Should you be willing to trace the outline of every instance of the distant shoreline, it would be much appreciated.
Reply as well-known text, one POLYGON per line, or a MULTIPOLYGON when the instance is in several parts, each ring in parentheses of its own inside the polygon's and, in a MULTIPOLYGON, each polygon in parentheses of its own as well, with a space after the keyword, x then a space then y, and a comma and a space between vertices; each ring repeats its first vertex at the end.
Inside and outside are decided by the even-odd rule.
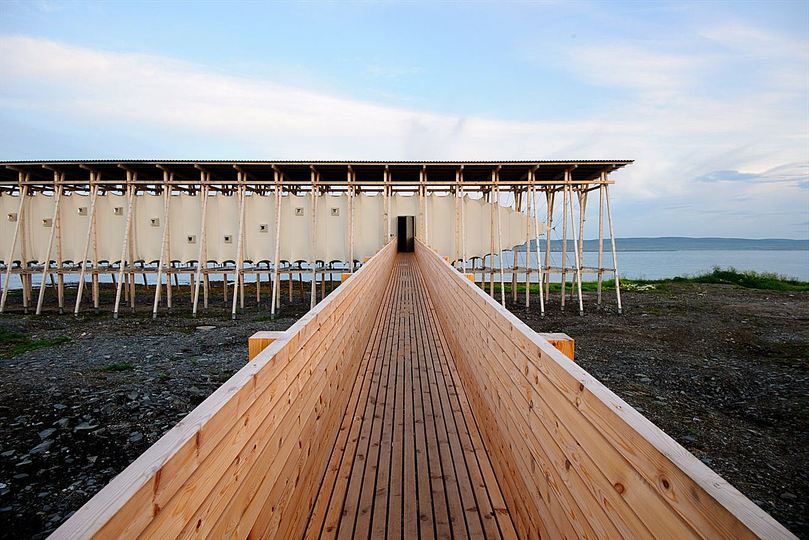
MULTIPOLYGON (((640 252, 657 251, 666 252, 689 251, 809 251, 809 240, 785 239, 755 239, 706 237, 702 238, 692 237, 625 237, 615 239, 617 251, 622 252, 640 252)), ((598 251, 598 239, 585 239, 583 249, 587 252, 593 252, 598 251)), ((551 240, 551 251, 561 251, 562 245, 561 240, 551 240)), ((604 239, 604 250, 610 249, 610 241, 604 239)), ((572 239, 568 239, 567 245, 569 250, 574 246, 572 239)), ((545 249, 545 242, 540 239, 540 248, 545 249)), ((524 251, 524 245, 519 247, 517 251, 524 251)), ((532 249, 535 244, 531 242, 532 249)))

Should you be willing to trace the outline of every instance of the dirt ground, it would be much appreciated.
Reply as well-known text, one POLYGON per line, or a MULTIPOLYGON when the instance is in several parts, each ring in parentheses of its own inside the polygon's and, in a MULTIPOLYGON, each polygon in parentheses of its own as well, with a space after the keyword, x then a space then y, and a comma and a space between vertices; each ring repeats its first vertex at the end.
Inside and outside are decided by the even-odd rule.
MULTIPOLYGON (((0 527, 0 538, 44 537, 245 363, 247 338, 257 330, 286 329, 308 309, 308 293, 296 288, 293 304, 284 303, 280 319, 270 320, 266 303, 257 309, 252 291, 247 291, 248 310, 233 322, 220 292, 212 296, 212 306, 203 316, 192 319, 187 298, 181 297, 172 315, 163 314, 154 322, 144 307, 134 314, 126 310, 117 321, 106 312, 75 317, 50 313, 37 317, 16 312, 0 316, 0 330, 44 347, 11 356, 16 345, 0 341, 0 527)), ((616 315, 613 297, 606 297, 605 309, 595 310, 594 299, 588 296, 585 316, 559 310, 558 295, 550 301, 545 318, 540 317, 535 296, 529 311, 519 304, 508 306, 537 331, 566 332, 576 340, 576 361, 798 535, 809 538, 806 516, 809 493, 809 338, 809 293, 777 293, 711 285, 681 284, 654 291, 624 293, 625 315, 616 315)), ((150 299, 145 296, 137 302, 145 307, 150 299)))

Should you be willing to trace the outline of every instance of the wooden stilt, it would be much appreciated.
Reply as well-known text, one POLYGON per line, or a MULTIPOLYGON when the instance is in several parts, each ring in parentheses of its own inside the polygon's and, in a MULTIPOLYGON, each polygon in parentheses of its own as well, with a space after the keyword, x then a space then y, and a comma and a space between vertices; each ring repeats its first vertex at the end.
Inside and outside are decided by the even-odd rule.
POLYGON ((466 243, 465 240, 465 200, 464 177, 464 166, 462 165, 460 169, 460 198, 461 212, 460 217, 461 223, 460 228, 462 271, 466 275, 467 261, 466 243))
MULTIPOLYGON (((540 257, 540 250, 539 245, 540 241, 539 236, 539 208, 538 201, 536 197, 536 188, 534 185, 534 192, 532 196, 534 209, 534 215, 533 217, 535 249, 538 277, 538 288, 540 304, 540 313, 543 318, 545 314, 545 298, 543 282, 543 278, 544 274, 542 264, 540 257)), ((535 171, 531 171, 531 181, 535 182, 535 171)))
POLYGON ((310 309, 314 308, 317 302, 316 295, 316 236, 317 218, 316 214, 317 210, 317 173, 313 166, 311 169, 311 193, 310 204, 311 220, 310 243, 310 253, 309 255, 311 274, 310 309))
POLYGON ((202 204, 200 230, 198 237, 199 244, 197 265, 196 268, 196 278, 192 281, 194 290, 193 299, 192 316, 197 317, 200 284, 202 273, 203 261, 206 255, 204 250, 205 244, 206 222, 207 215, 208 189, 207 181, 209 174, 201 170, 200 175, 200 179, 202 186, 202 204))
POLYGON ((121 255, 119 262, 118 279, 116 290, 116 295, 113 313, 114 319, 118 318, 122 289, 125 279, 125 270, 127 259, 127 255, 129 244, 129 236, 131 227, 132 201, 135 189, 131 182, 132 180, 132 173, 127 170, 127 200, 126 217, 121 255))
MULTIPOLYGON (((56 231, 56 249, 57 283, 57 290, 58 308, 61 315, 64 311, 64 302, 65 298, 63 264, 62 241, 61 216, 61 210, 57 212, 54 224, 56 231)), ((59 190, 62 195, 64 192, 62 185, 64 181, 64 173, 59 173, 58 178, 60 185, 59 190)))
MULTIPOLYGON (((576 232, 576 228, 574 225, 572 229, 574 248, 574 260, 576 267, 575 275, 577 283, 579 311, 579 316, 583 315, 582 281, 582 268, 580 256, 579 245, 577 242, 576 232)), ((571 223, 574 218, 574 204, 572 195, 572 191, 569 200, 569 205, 571 223)))
POLYGON ((499 199, 499 166, 494 173, 495 187, 495 193, 494 204, 496 205, 497 215, 497 249, 498 253, 499 275, 501 299, 501 303, 504 307, 506 305, 505 301, 504 282, 502 238, 501 229, 501 207, 499 199))
POLYGON ((565 171, 565 184, 563 188, 563 227, 561 253, 561 310, 564 311, 565 305, 565 298, 567 271, 566 257, 567 253, 568 214, 567 211, 569 195, 569 171, 565 171))
MULTIPOLYGON (((495 206, 494 185, 493 183, 488 193, 490 212, 490 244, 489 267, 489 273, 488 277, 489 285, 489 294, 493 299, 495 295, 494 290, 494 264, 496 224, 495 223, 495 206)), ((494 181, 495 172, 492 170, 492 181, 494 181)))
POLYGON ((531 257, 532 251, 531 246, 531 242, 533 222, 533 217, 532 213, 533 209, 534 190, 533 181, 533 171, 529 171, 529 185, 526 200, 526 210, 527 220, 525 258, 525 307, 530 308, 530 281, 532 268, 531 267, 531 257))
MULTIPOLYGON (((275 188, 275 237, 273 267, 273 274, 271 308, 271 314, 274 318, 280 299, 279 267, 280 261, 280 225, 281 221, 280 217, 281 209, 281 176, 278 170, 274 170, 275 188)), ((290 285, 289 291, 290 303, 292 294, 292 282, 290 277, 289 283, 290 285)))
POLYGON ((236 255, 236 268, 231 316, 234 321, 236 317, 237 301, 241 297, 241 308, 244 309, 243 303, 244 289, 242 278, 244 261, 243 244, 245 213, 244 175, 246 175, 242 172, 238 172, 238 177, 239 185, 237 193, 239 204, 239 220, 237 244, 236 255))
MULTIPOLYGON (((169 219, 171 194, 171 187, 169 183, 173 180, 173 174, 163 169, 163 181, 164 179, 163 191, 164 205, 163 210, 162 223, 163 227, 161 245, 161 252, 158 266, 153 305, 152 317, 156 318, 157 316, 161 293, 162 278, 165 266, 170 259, 168 252, 168 240, 170 225, 169 219)), ((167 291, 170 290, 171 282, 171 276, 169 275, 167 281, 167 291)))
POLYGON ((552 188, 548 188, 545 193, 546 195, 547 210, 546 231, 546 242, 545 263, 545 267, 542 274, 545 288, 545 298, 549 299, 550 283, 551 276, 550 272, 551 254, 551 235, 554 210, 555 192, 552 188))
POLYGON ((354 269, 354 189, 354 170, 349 166, 347 175, 348 191, 349 220, 348 235, 349 257, 348 273, 353 273, 354 269))
MULTIPOLYGON (((51 222, 51 229, 45 258, 42 262, 42 266, 41 281, 35 315, 40 315, 41 313, 44 300, 47 273, 50 268, 51 254, 56 234, 57 227, 56 223, 58 218, 62 189, 62 185, 57 185, 55 189, 54 198, 54 207, 51 222)), ((58 173, 54 173, 54 181, 58 183, 58 173)))
MULTIPOLYGON (((17 218, 15 229, 11 245, 9 249, 8 255, 5 260, 6 267, 4 274, 4 280, 5 286, 2 291, 2 295, 0 299, 0 313, 4 312, 7 299, 8 291, 10 287, 10 275, 13 262, 14 253, 20 233, 22 225, 22 220, 24 212, 24 205, 28 190, 28 186, 23 183, 27 181, 27 174, 19 173, 20 193, 20 199, 18 207, 17 218)), ((20 267, 24 269, 24 261, 21 260, 20 267)), ((24 238, 22 242, 24 245, 24 238)))
POLYGON ((604 186, 607 212, 611 243, 613 262, 613 268, 618 309, 618 313, 622 314, 622 308, 620 292, 620 284, 615 237, 608 186, 606 183, 604 186))
POLYGON ((602 299, 603 263, 603 221, 604 199, 604 183, 606 174, 602 172, 601 175, 601 183, 599 186, 599 205, 598 218, 599 222, 598 227, 598 257, 597 294, 597 306, 601 307, 602 299))

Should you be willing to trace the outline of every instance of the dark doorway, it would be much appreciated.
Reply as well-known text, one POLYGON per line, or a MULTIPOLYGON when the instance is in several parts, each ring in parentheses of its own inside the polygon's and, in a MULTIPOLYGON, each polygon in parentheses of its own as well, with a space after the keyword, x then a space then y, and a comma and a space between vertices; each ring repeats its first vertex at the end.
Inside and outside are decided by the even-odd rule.
POLYGON ((397 248, 399 252, 414 252, 415 224, 414 216, 397 216, 397 248))

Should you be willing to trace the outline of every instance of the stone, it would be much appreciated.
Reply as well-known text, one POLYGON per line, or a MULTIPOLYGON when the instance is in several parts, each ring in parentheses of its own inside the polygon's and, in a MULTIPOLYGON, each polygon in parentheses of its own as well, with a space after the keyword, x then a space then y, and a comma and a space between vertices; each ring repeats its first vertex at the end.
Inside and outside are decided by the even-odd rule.
POLYGON ((202 326, 197 326, 196 329, 198 331, 207 331, 214 330, 216 327, 212 325, 200 325, 202 326))
POLYGON ((92 424, 87 421, 83 421, 73 429, 74 433, 90 432, 98 428, 98 424, 92 424))
POLYGON ((38 434, 41 440, 45 440, 52 436, 57 430, 55 429, 57 428, 49 428, 39 432, 38 434))
POLYGON ((696 439, 694 437, 690 436, 685 436, 681 438, 683 444, 692 445, 696 443, 696 439))
POLYGON ((54 424, 55 425, 63 429, 68 427, 70 421, 69 418, 63 417, 56 421, 54 424))
POLYGON ((136 444, 142 441, 143 437, 142 433, 138 432, 134 432, 130 434, 129 441, 136 444))
POLYGON ((2 456, 4 458, 9 458, 13 456, 16 453, 14 449, 3 452, 4 453, 0 454, 0 456, 2 456))
POLYGON ((641 377, 639 380, 640 383, 645 384, 649 384, 653 381, 650 378, 646 377, 641 377))
POLYGON ((63 404, 59 403, 53 405, 53 408, 57 410, 62 410, 67 409, 67 406, 63 404))
POLYGON ((139 394, 137 391, 132 391, 128 393, 127 394, 127 398, 132 401, 136 400, 139 394))
POLYGON ((49 450, 49 449, 53 443, 53 440, 45 440, 45 441, 36 446, 29 451, 29 455, 35 455, 43 453, 49 450))
POLYGON ((794 494, 790 492, 785 492, 780 495, 781 499, 785 501, 796 501, 798 497, 794 494))

